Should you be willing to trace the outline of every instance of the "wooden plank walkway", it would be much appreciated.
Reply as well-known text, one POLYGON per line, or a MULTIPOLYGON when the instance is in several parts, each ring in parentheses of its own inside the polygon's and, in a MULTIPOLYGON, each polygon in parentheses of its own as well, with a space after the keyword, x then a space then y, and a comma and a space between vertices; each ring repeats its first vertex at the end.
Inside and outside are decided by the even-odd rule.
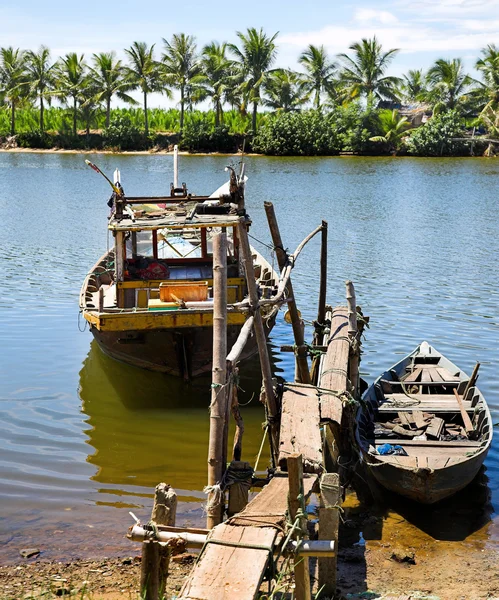
MULTIPOLYGON (((242 600, 253 600, 259 592, 269 560, 269 550, 283 542, 288 504, 288 496, 289 484, 287 476, 278 475, 238 514, 213 529, 200 557, 180 591, 179 600, 231 600, 235 598, 242 600), (243 547, 238 544, 245 544, 251 547, 243 547)), ((304 475, 304 495, 308 498, 317 485, 318 477, 314 475, 304 475)))
POLYGON ((304 472, 319 473, 323 471, 322 443, 320 429, 320 411, 319 407, 320 397, 315 386, 309 385, 303 385, 285 384, 282 400, 279 453, 278 464, 283 471, 287 471, 287 457, 291 454, 300 453, 303 457, 303 466, 304 472))

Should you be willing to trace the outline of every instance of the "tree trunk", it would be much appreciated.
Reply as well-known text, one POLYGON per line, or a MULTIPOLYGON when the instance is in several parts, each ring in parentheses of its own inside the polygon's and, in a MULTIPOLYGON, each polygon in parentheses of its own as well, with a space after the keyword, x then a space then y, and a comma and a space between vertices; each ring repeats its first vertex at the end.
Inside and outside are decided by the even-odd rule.
POLYGON ((316 89, 315 102, 315 106, 316 110, 319 110, 320 108, 320 88, 318 88, 316 89))
POLYGON ((74 103, 73 104, 73 137, 76 138, 77 134, 77 100, 76 95, 73 99, 74 103))
POLYGON ((217 99, 216 103, 215 118, 215 126, 217 129, 220 125, 220 103, 217 99))
POLYGON ((11 135, 14 136, 15 134, 15 102, 16 101, 12 100, 11 117, 11 135))
POLYGON ((253 104, 252 124, 253 135, 254 134, 256 134, 256 129, 257 111, 257 107, 258 105, 256 101, 254 101, 253 104))
POLYGON ((111 99, 108 95, 107 99, 106 112, 106 128, 108 128, 110 124, 110 103, 111 99))
POLYGON ((184 105, 185 101, 184 94, 184 86, 182 85, 180 89, 181 94, 180 107, 180 133, 182 134, 183 130, 184 120, 184 105))
POLYGON ((144 97, 144 113, 145 133, 146 137, 148 136, 149 130, 148 118, 147 99, 147 92, 143 91, 144 97))
POLYGON ((43 97, 41 93, 40 96, 40 129, 43 134, 44 131, 44 108, 43 97))

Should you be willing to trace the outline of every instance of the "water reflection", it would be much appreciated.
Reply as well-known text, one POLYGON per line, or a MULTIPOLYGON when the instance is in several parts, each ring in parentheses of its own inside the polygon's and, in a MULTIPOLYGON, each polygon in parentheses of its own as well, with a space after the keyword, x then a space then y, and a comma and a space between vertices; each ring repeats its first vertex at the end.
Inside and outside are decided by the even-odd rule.
MULTIPOLYGON (((206 463, 209 423, 210 381, 207 377, 196 379, 191 384, 184 384, 180 379, 124 365, 106 356, 93 341, 80 373, 79 394, 89 427, 85 432, 93 449, 87 460, 98 468, 92 480, 102 483, 101 493, 112 497, 98 500, 115 506, 124 501, 130 503, 130 496, 149 496, 155 485, 161 480, 169 481, 177 490, 182 500, 199 501, 204 497, 201 491, 206 482, 206 463)), ((264 418, 263 410, 258 401, 260 385, 258 361, 253 359, 245 364, 240 383, 240 403, 250 403, 241 409, 245 423, 244 451, 247 461, 257 454, 262 435, 261 424, 264 418)))

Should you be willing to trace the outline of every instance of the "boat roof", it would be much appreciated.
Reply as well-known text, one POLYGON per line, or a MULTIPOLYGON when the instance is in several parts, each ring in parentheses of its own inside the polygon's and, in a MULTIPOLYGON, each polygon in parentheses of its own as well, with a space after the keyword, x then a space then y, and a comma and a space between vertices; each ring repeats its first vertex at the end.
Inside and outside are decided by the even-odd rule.
MULTIPOLYGON (((224 214, 205 214, 197 211, 200 204, 213 207, 220 206, 219 200, 203 196, 189 196, 180 198, 162 197, 141 197, 125 198, 123 215, 118 218, 114 212, 109 220, 108 229, 116 231, 131 231, 150 230, 167 228, 174 229, 214 227, 233 227, 239 223, 241 216, 235 208, 224 214)), ((245 215, 246 223, 251 224, 249 217, 245 215)))

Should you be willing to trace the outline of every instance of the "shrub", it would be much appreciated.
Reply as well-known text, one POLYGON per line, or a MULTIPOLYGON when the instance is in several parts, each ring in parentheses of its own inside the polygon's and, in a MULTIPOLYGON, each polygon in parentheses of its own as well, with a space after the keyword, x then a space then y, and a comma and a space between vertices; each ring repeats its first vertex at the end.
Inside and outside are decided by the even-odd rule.
POLYGON ((360 154, 379 154, 380 148, 371 138, 377 136, 381 133, 380 128, 379 113, 374 107, 372 103, 368 103, 366 107, 357 102, 355 102, 343 107, 337 109, 335 113, 336 126, 342 143, 343 150, 360 154))
POLYGON ((469 147, 463 142, 457 142, 452 140, 452 138, 464 136, 464 121, 455 110, 433 116, 426 124, 413 131, 407 141, 407 147, 410 154, 421 156, 440 156, 445 155, 449 156, 469 154, 469 147))
POLYGON ((146 135, 139 128, 132 124, 130 117, 127 115, 118 115, 112 117, 109 127, 103 131, 104 143, 106 147, 113 148, 120 150, 146 150, 150 145, 150 141, 146 135))
POLYGON ((329 155, 338 154, 341 148, 339 138, 335 130, 331 115, 323 115, 320 111, 311 110, 300 113, 277 113, 268 117, 261 126, 253 141, 252 146, 254 151, 276 156, 293 155, 329 155))
POLYGON ((17 143, 19 147, 25 148, 48 149, 53 147, 55 142, 54 137, 46 132, 42 132, 41 130, 34 130, 30 131, 21 133, 16 136, 17 143))
POLYGON ((192 152, 211 152, 215 151, 231 153, 237 151, 237 144, 238 138, 230 133, 228 127, 213 127, 210 117, 201 115, 195 118, 192 118, 186 123, 180 143, 180 149, 192 152))

